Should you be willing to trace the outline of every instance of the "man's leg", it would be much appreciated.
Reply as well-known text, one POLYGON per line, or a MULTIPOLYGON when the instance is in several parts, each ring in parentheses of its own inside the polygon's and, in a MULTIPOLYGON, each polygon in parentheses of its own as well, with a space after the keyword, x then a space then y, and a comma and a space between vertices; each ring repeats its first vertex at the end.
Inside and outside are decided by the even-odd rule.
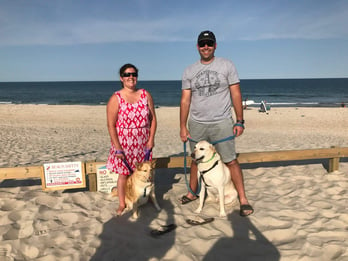
POLYGON ((197 164, 193 161, 191 162, 190 177, 189 184, 191 191, 189 190, 187 194, 179 199, 183 205, 184 204, 188 203, 191 201, 197 198, 197 196, 191 193, 197 193, 198 180, 197 175, 198 167, 197 169, 197 164))
MULTIPOLYGON (((185 204, 185 197, 187 202, 189 202, 197 198, 197 196, 198 178, 197 176, 198 168, 196 163, 193 159, 191 162, 190 175, 190 179, 189 183, 190 189, 189 189, 187 194, 180 199, 183 204, 185 204)), ((188 122, 188 126, 190 131, 191 136, 195 138, 193 139, 198 141, 207 139, 206 134, 205 136, 206 126, 202 124, 189 120, 188 122)), ((192 152, 194 151, 194 147, 197 143, 194 141, 190 141, 189 144, 191 153, 192 152)))
POLYGON ((190 191, 188 192, 187 197, 191 199, 195 199, 197 196, 192 194, 191 192, 197 193, 198 180, 197 173, 198 170, 197 165, 194 161, 191 162, 190 177, 190 185, 191 191, 190 191))
MULTIPOLYGON (((249 203, 245 193, 244 183, 242 171, 240 167, 239 163, 236 159, 226 164, 228 165, 231 175, 231 179, 234 184, 239 196, 240 205, 249 205, 249 203)), ((244 215, 249 215, 253 213, 253 209, 250 209, 243 211, 244 215)))

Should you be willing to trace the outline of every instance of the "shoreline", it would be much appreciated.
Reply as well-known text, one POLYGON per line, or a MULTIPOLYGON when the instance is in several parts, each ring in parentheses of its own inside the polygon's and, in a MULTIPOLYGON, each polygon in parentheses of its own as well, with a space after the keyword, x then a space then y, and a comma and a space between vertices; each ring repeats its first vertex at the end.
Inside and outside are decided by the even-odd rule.
MULTIPOLYGON (((267 105, 270 105, 272 109, 273 108, 340 108, 342 107, 347 108, 348 106, 348 102, 344 103, 345 102, 325 103, 315 103, 317 102, 309 103, 285 103, 267 102, 267 105)), ((106 106, 108 102, 101 102, 98 104, 82 104, 84 103, 78 104, 60 104, 38 103, 16 103, 5 101, 0 101, 0 106, 5 105, 26 105, 55 106, 106 106)), ((248 105, 248 109, 259 109, 261 104, 261 102, 255 102, 255 103, 248 105)), ((169 106, 171 105, 155 105, 156 110, 157 109, 162 108, 179 108, 179 105, 169 106)))
MULTIPOLYGON (((0 133, 2 137, 0 143, 2 150, 0 157, 0 167, 9 167, 43 163, 49 161, 76 160, 86 161, 91 160, 106 161, 110 144, 106 124, 106 105, 93 106, 85 105, 25 105, 4 104, 0 106, 0 133)), ((244 109, 245 130, 242 136, 236 138, 236 149, 238 153, 247 152, 284 150, 297 150, 327 148, 332 146, 343 147, 348 147, 348 108, 294 108, 290 107, 278 108, 271 108, 268 114, 259 112, 257 108, 250 108, 244 109)), ((168 157, 183 154, 183 144, 179 137, 179 107, 158 107, 156 111, 158 125, 155 140, 155 146, 153 150, 153 157, 168 157)))

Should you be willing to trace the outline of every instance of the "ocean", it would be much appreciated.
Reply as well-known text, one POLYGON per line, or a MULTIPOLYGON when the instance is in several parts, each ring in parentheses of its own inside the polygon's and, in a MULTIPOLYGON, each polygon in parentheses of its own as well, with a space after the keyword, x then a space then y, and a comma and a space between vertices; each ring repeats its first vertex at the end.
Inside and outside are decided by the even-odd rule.
MULTIPOLYGON (((322 78, 320 79, 249 79, 241 80, 241 86, 243 99, 254 103, 249 106, 259 106, 262 101, 266 101, 268 105, 278 107, 336 107, 348 104, 348 78, 322 78)), ((113 92, 121 88, 120 81, 62 81, 60 82, 0 82, 0 104, 41 104, 64 105, 101 105, 106 104, 113 92)), ((179 106, 181 93, 181 80, 165 81, 138 81, 138 88, 144 88, 150 92, 153 97, 154 101, 156 107, 165 106, 179 106)))

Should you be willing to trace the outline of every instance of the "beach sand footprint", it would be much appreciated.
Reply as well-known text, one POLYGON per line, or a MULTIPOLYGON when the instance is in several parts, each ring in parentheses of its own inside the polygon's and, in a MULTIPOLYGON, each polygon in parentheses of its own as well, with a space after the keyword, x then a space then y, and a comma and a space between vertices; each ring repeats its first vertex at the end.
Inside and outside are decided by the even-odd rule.
POLYGON ((78 193, 73 194, 72 199, 73 203, 85 209, 90 210, 92 207, 90 198, 84 193, 82 193, 78 192, 78 193))
POLYGON ((81 215, 79 215, 75 213, 64 213, 56 215, 55 219, 59 221, 62 225, 67 226, 71 226, 76 223, 80 221, 81 221, 81 215))
POLYGON ((41 205, 48 206, 46 207, 51 208, 53 209, 57 206, 58 209, 59 207, 59 202, 60 204, 59 198, 47 195, 42 195, 44 196, 38 196, 40 197, 36 198, 36 204, 41 205))
POLYGON ((6 200, 6 198, 1 205, 1 206, 0 210, 5 211, 11 211, 16 209, 20 209, 24 207, 25 203, 26 202, 15 200, 17 199, 10 199, 6 200))

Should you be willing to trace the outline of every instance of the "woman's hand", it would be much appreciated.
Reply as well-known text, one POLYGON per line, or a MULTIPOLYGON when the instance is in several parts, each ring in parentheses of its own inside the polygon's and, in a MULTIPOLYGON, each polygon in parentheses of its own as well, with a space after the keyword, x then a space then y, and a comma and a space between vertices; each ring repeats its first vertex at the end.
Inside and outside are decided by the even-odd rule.
POLYGON ((122 159, 126 158, 125 157, 124 152, 123 150, 116 150, 115 153, 116 157, 122 159))

